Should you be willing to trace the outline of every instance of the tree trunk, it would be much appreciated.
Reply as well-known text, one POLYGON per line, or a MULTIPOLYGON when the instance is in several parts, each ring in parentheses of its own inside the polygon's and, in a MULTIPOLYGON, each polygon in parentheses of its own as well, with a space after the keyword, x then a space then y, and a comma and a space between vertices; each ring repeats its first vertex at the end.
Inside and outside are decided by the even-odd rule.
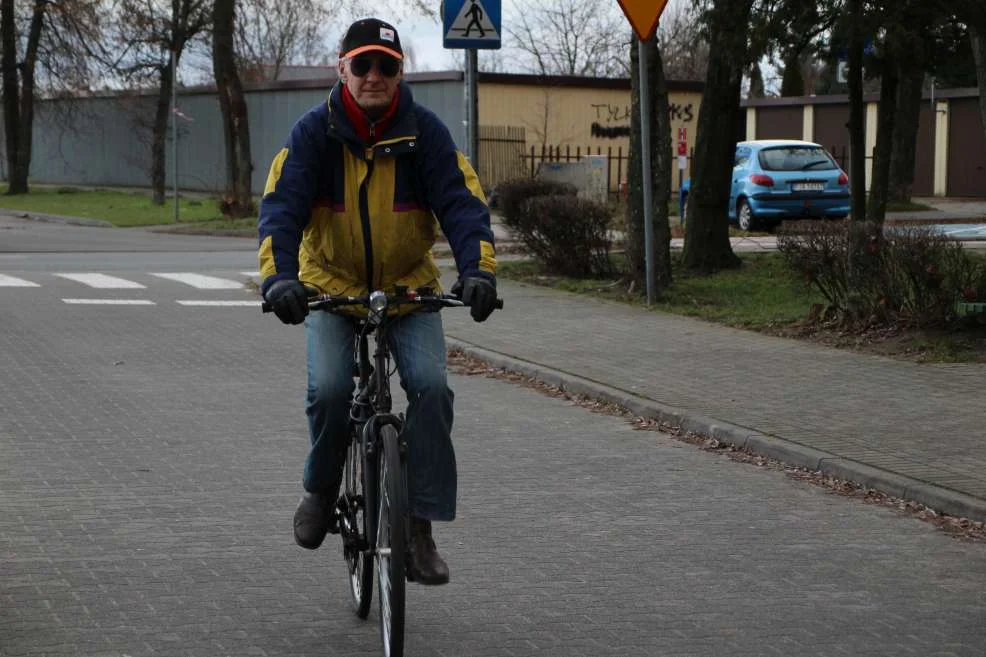
POLYGON ((710 19, 710 38, 711 48, 703 96, 699 111, 692 183, 690 188, 683 260, 685 268, 711 273, 724 268, 738 268, 742 263, 732 250, 729 238, 728 210, 731 179, 739 131, 742 73, 748 67, 747 31, 735 29, 739 25, 748 25, 753 0, 717 0, 710 19))
MULTIPOLYGON (((671 193, 671 175, 672 165, 670 111, 661 53, 655 38, 646 43, 648 67, 646 72, 648 83, 651 114, 649 118, 651 165, 651 197, 654 281, 655 296, 659 298, 672 282, 670 251, 670 229, 668 213, 668 203, 671 193)), ((637 39, 631 40, 631 138, 628 168, 629 197, 626 246, 628 276, 640 293, 647 290, 645 249, 645 233, 643 194, 642 156, 640 102, 640 67, 637 39)))
POLYGON ((247 107, 241 81, 236 65, 234 49, 235 0, 215 0, 213 19, 213 64, 224 128, 227 172, 226 197, 224 207, 231 216, 238 217, 251 216, 254 212, 251 185, 252 168, 247 107))
POLYGON ((801 53, 797 52, 791 51, 784 60, 784 69, 782 78, 781 93, 781 97, 796 97, 805 95, 805 87, 801 64, 801 53))
POLYGON ((881 90, 879 99, 876 142, 872 165, 870 190, 866 216, 868 221, 882 224, 885 217, 889 186, 890 167, 895 126, 898 83, 898 70, 896 60, 888 53, 885 57, 881 80, 881 90))
POLYGON ((765 98, 765 86, 762 73, 758 62, 753 62, 750 66, 748 72, 748 76, 750 80, 749 94, 749 98, 765 98))
POLYGON ((850 0, 850 41, 848 51, 848 81, 850 108, 849 128, 850 146, 850 162, 849 173, 851 193, 851 215, 853 220, 863 221, 866 215, 865 134, 865 106, 863 98, 863 53, 864 45, 863 24, 863 0, 850 0))
POLYGON ((24 61, 21 66, 20 110, 19 115, 17 149, 13 167, 10 172, 10 193, 28 193, 29 189, 28 181, 32 154, 35 80, 34 75, 47 0, 36 0, 29 29, 24 61))
POLYGON ((970 23, 969 30, 976 67, 979 95, 979 105, 981 122, 985 134, 986 132, 986 25, 977 25, 970 23))
POLYGON ((893 132, 889 192, 889 200, 901 202, 911 202, 916 160, 916 146, 921 106, 924 75, 924 70, 920 62, 902 62, 898 67, 900 78, 897 96, 897 114, 893 132))
POLYGON ((171 97, 173 82, 172 68, 175 63, 170 59, 168 64, 161 69, 161 78, 152 131, 151 158, 152 156, 151 171, 152 203, 156 205, 164 205, 165 201, 166 173, 166 153, 171 97))
POLYGON ((8 194, 26 193, 27 189, 18 189, 14 183, 13 176, 19 151, 20 122, 19 79, 17 68, 17 55, 16 48, 17 42, 13 0, 0 0, 0 40, 2 46, 3 103, 8 181, 8 194))

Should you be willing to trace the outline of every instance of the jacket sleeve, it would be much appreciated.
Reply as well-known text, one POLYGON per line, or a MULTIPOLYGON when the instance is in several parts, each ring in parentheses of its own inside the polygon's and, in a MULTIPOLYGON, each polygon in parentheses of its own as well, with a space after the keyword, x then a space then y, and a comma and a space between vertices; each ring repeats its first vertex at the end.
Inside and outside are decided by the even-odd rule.
POLYGON ((305 117, 294 125, 286 144, 273 159, 261 201, 258 225, 259 239, 259 263, 263 294, 276 281, 286 279, 297 279, 299 267, 298 261, 299 247, 304 229, 310 221, 312 206, 316 193, 318 164, 316 144, 311 126, 305 117))
POLYGON ((494 237, 491 227, 489 208, 475 171, 456 146, 446 126, 432 115, 419 122, 421 133, 419 137, 418 168, 421 188, 425 190, 427 203, 437 218, 452 250, 460 277, 482 276, 494 283, 497 269, 494 237))

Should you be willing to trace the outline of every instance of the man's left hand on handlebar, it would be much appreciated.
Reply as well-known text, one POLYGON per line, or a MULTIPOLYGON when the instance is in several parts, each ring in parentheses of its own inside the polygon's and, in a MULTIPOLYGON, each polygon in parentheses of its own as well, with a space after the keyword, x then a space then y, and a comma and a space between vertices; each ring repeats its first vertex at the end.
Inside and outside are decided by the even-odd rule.
POLYGON ((458 281, 452 288, 453 294, 459 295, 463 303, 470 307, 471 315, 476 322, 482 322, 486 320, 496 307, 497 293, 495 284, 485 278, 476 276, 477 277, 467 277, 458 281))

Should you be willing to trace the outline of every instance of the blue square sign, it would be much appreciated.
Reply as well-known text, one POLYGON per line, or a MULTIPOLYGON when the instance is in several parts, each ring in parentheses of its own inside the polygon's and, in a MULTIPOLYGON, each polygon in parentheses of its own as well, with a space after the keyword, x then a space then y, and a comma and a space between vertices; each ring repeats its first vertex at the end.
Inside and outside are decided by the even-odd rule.
POLYGON ((448 49, 499 49, 501 45, 501 7, 500 0, 444 0, 443 5, 443 46, 448 49))

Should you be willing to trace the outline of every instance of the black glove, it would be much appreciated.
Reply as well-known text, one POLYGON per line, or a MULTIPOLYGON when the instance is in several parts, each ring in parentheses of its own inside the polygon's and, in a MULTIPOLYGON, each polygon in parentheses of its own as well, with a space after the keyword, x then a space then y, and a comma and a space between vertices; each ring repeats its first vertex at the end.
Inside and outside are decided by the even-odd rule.
POLYGON ((274 313, 283 323, 296 325, 303 322, 309 311, 305 287, 297 280, 286 279, 277 281, 270 286, 265 295, 266 300, 270 303, 274 313))
POLYGON ((494 310, 497 299, 496 285, 484 277, 468 277, 458 281, 453 287, 451 291, 460 297, 464 304, 470 306, 472 318, 477 322, 485 321, 494 310))

